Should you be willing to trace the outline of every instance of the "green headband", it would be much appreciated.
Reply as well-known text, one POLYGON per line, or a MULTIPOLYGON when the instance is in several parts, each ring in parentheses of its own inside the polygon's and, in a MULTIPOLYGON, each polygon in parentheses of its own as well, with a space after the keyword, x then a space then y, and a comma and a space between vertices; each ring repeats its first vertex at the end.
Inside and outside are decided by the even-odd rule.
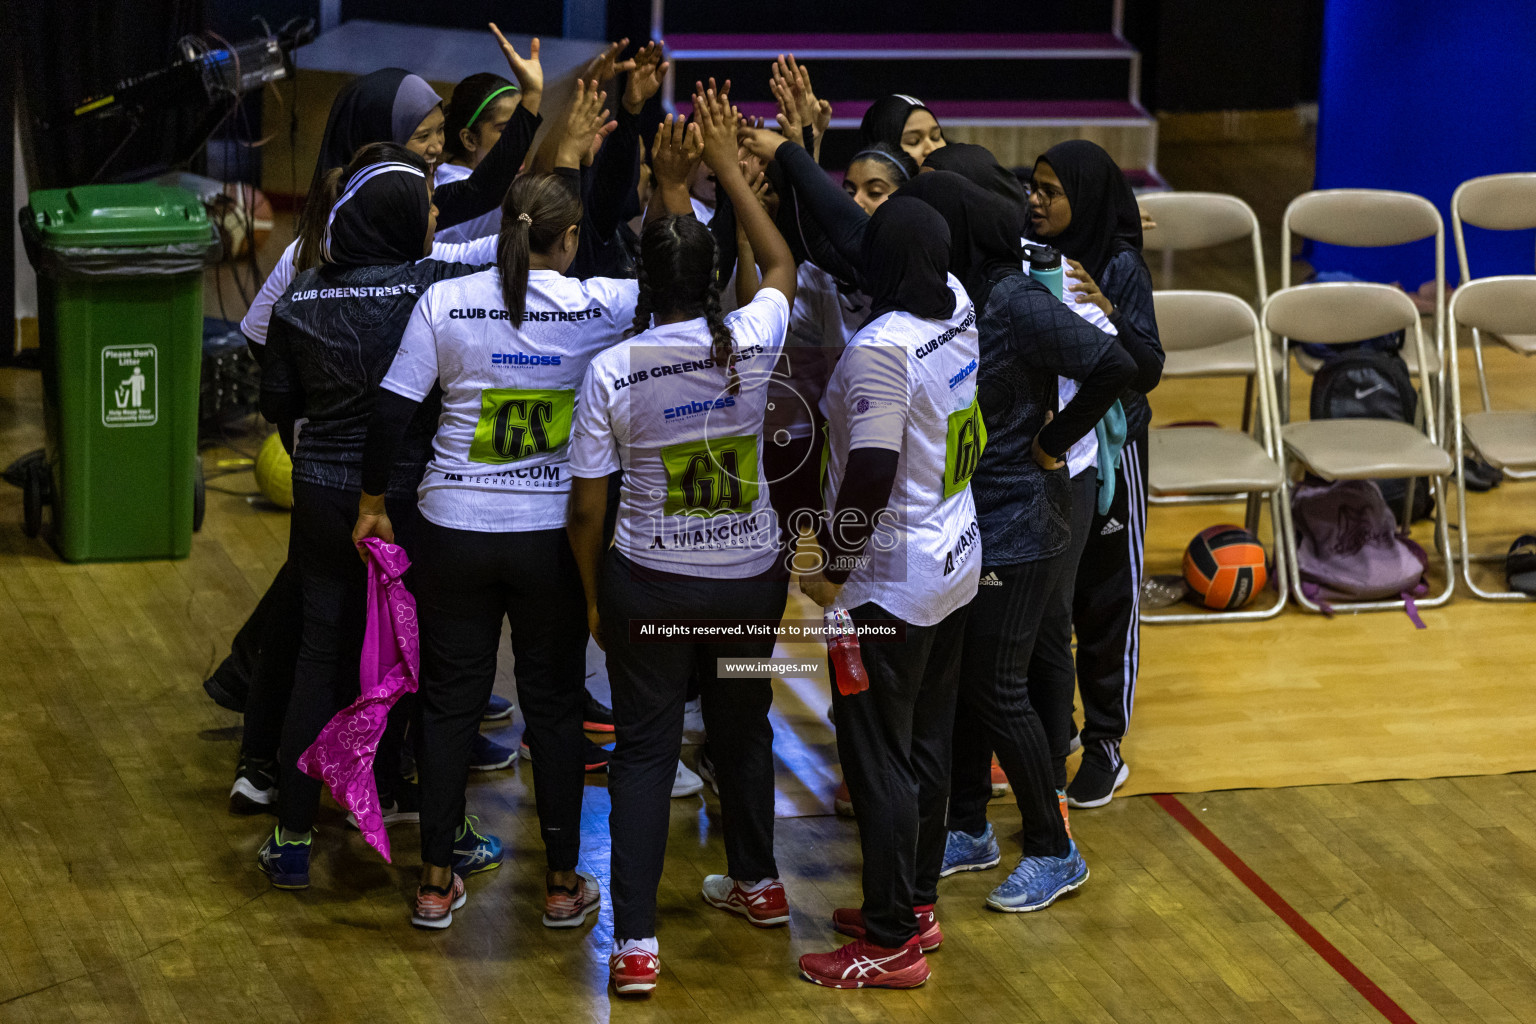
POLYGON ((465 127, 472 129, 489 103, 502 93, 518 91, 518 86, 509 84, 493 91, 486 97, 468 120, 465 127))

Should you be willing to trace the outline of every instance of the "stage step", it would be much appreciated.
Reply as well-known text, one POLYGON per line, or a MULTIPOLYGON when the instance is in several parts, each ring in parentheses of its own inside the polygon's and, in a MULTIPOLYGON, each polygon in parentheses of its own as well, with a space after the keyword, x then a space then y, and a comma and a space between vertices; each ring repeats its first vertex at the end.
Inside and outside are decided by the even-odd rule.
POLYGON ((1059 59, 1133 59, 1138 55, 1136 49, 1114 33, 1056 33, 1010 34, 1003 33, 883 34, 786 33, 782 34, 672 34, 666 41, 673 60, 771 60, 779 55, 792 53, 800 60, 848 60, 1059 59))

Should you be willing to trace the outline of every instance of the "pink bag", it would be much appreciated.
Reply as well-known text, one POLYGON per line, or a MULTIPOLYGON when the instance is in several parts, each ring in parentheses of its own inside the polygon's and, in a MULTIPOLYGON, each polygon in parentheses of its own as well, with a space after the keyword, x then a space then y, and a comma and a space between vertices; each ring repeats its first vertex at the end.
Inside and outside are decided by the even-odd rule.
POLYGON ((366 628, 360 666, 361 695, 353 704, 339 712, 322 730, 316 740, 297 760, 299 769, 327 784, 335 800, 354 815, 365 838, 389 863, 390 845, 383 821, 372 767, 390 709, 401 695, 418 689, 419 640, 415 601, 400 579, 411 564, 401 547, 371 537, 362 542, 369 555, 366 628))
POLYGON ((1294 488, 1292 505, 1293 521, 1298 543, 1298 565, 1304 593, 1331 615, 1331 601, 1363 601, 1403 599, 1405 612, 1418 630, 1426 628, 1413 600, 1429 591, 1423 577, 1429 560, 1424 550, 1401 531, 1375 480, 1342 480, 1331 483, 1306 482, 1294 488))

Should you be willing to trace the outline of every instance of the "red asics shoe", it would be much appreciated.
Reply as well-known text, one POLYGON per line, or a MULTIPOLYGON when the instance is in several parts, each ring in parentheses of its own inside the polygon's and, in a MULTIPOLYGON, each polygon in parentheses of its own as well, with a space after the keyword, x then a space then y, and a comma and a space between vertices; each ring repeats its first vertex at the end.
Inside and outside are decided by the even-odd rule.
POLYGON ((418 927, 432 929, 446 929, 452 924, 452 911, 460 909, 467 901, 465 884, 462 876, 454 872, 451 885, 447 890, 418 886, 411 924, 418 927))
POLYGON ((784 887, 779 880, 772 880, 751 891, 725 875, 708 875, 704 880, 701 893, 704 900, 712 906, 746 918, 752 924, 759 927, 770 927, 786 924, 790 919, 784 887))
MULTIPOLYGON (((943 942, 943 934, 936 920, 935 909, 933 905, 914 907, 918 922, 918 939, 922 952, 926 954, 938 950, 943 942)), ((833 911, 832 920, 834 930, 844 935, 857 939, 863 939, 866 935, 861 908, 841 908, 833 911)))
POLYGON ((611 981, 617 993, 625 995, 636 995, 649 994, 655 989, 659 972, 659 955, 645 950, 639 941, 632 940, 623 944, 610 955, 610 965, 611 981))
POLYGON ((589 872, 577 870, 578 880, 577 885, 570 888, 552 886, 547 888, 545 910, 542 922, 547 928, 575 928, 584 924, 588 916, 600 909, 600 890, 597 880, 589 872))
POLYGON ((799 961, 802 977, 818 985, 841 989, 872 987, 905 989, 918 987, 925 983, 930 974, 928 963, 921 950, 918 937, 914 937, 902 946, 895 949, 874 946, 863 940, 857 940, 829 953, 803 955, 799 961))
POLYGON ((992 798, 999 798, 1006 795, 1009 791, 1008 777, 994 756, 991 763, 990 773, 991 793, 992 798))

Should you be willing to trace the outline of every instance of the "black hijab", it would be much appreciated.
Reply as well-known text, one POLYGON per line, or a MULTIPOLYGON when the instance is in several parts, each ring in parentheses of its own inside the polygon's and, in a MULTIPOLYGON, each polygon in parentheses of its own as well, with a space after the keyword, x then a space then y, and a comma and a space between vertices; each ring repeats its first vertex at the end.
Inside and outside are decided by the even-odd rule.
POLYGON ((864 286, 872 301, 871 319, 892 311, 901 311, 926 319, 946 319, 954 313, 955 298, 947 283, 950 233, 943 217, 934 208, 919 200, 896 195, 886 200, 875 212, 863 237, 862 256, 864 286))
POLYGON ((992 153, 984 147, 976 144, 949 142, 943 147, 930 153, 923 165, 936 171, 950 171, 958 174, 985 190, 1023 209, 1028 201, 1023 186, 1014 174, 1000 165, 992 153))
POLYGON ((1007 274, 1021 272, 1022 256, 1020 245, 1022 209, 1008 203, 953 172, 936 171, 921 174, 913 181, 900 189, 892 199, 906 197, 918 199, 937 210, 948 227, 950 236, 949 271, 960 279, 979 313, 984 308, 994 282, 1007 274))
POLYGON ((322 256, 324 263, 342 266, 393 265, 416 262, 422 258, 429 215, 425 162, 402 150, 396 159, 365 165, 348 179, 331 211, 323 242, 322 256))
POLYGON ((318 186, 326 173, 333 169, 346 166, 360 147, 381 141, 406 144, 422 121, 441 101, 431 86, 418 76, 398 68, 385 68, 353 80, 343 87, 332 104, 316 165, 312 194, 319 194, 318 186))
POLYGON ((1037 160, 1048 163, 1060 180, 1071 207, 1071 222, 1065 231, 1047 241, 1067 256, 1080 262, 1095 280, 1101 280, 1104 269, 1114 256, 1127 249, 1140 252, 1143 242, 1139 209, 1133 191, 1120 169, 1104 149, 1088 140, 1073 140, 1054 145, 1037 160))
POLYGON ((874 102, 864 115, 860 128, 860 142, 863 147, 878 142, 884 142, 899 149, 907 120, 913 111, 927 108, 916 98, 903 94, 890 94, 874 102))

